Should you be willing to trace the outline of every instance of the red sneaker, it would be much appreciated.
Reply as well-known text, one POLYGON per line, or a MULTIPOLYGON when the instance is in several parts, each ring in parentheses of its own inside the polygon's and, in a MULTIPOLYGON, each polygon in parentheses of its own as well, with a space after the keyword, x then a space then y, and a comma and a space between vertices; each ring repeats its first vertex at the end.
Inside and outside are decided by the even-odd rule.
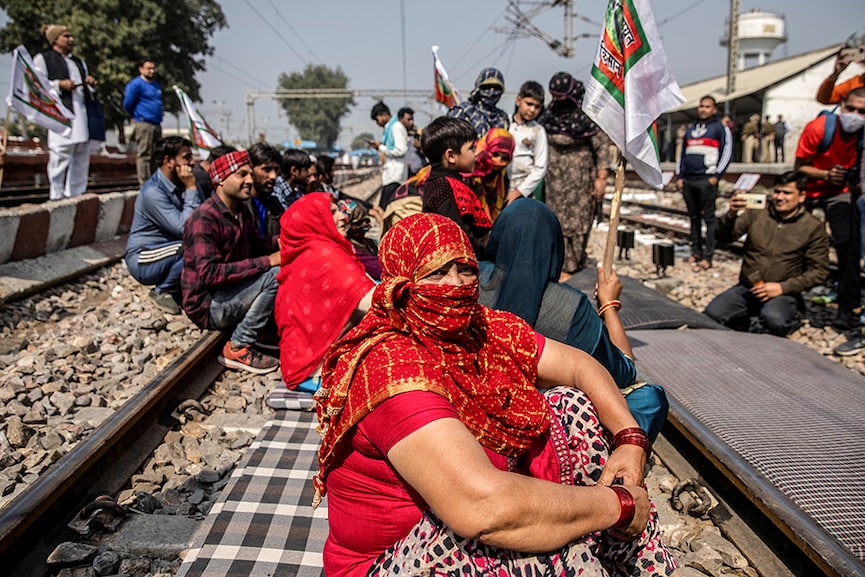
POLYGON ((231 341, 227 341, 223 349, 222 354, 217 360, 224 366, 228 368, 243 370, 257 374, 266 374, 276 370, 279 366, 279 360, 271 356, 262 354, 250 346, 246 346, 236 350, 232 346, 231 341))

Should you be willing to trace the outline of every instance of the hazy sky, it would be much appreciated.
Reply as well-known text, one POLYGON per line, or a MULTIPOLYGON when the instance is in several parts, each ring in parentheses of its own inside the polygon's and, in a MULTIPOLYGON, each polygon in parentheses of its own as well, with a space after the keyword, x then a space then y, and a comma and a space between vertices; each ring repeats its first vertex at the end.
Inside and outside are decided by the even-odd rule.
MULTIPOLYGON (((457 90, 467 95, 480 68, 493 65, 504 72, 507 90, 516 91, 525 80, 536 80, 545 86, 552 75, 561 69, 585 80, 594 54, 606 4, 605 0, 576 1, 576 57, 561 58, 537 38, 513 37, 505 0, 442 0, 432 3, 410 0, 224 0, 222 4, 229 26, 214 36, 215 55, 208 60, 208 71, 201 75, 203 102, 198 106, 213 127, 231 138, 245 138, 248 132, 244 94, 248 89, 274 89, 279 73, 301 71, 308 63, 342 67, 354 89, 433 89, 431 45, 435 44, 457 90)), ((719 0, 656 0, 652 5, 668 58, 680 85, 726 72, 726 49, 718 44, 724 33, 730 3, 719 0)), ((773 60, 840 43, 849 35, 865 33, 865 4, 860 0, 823 0, 819 2, 796 2, 780 0, 740 0, 743 13, 755 8, 785 16, 788 42, 775 49, 773 60)), ((259 99, 255 103, 256 132, 265 132, 268 140, 277 143, 297 136, 273 100, 259 99)), ((373 99, 361 96, 351 114, 344 118, 339 144, 346 145, 360 132, 381 130, 368 118, 373 99)), ((440 107, 428 99, 408 100, 392 97, 384 99, 393 111, 406 104, 416 109, 416 122, 421 126, 442 112, 440 107)), ((562 39, 564 31, 563 10, 547 9, 532 21, 552 38, 562 39)), ((9 54, 0 56, 0 89, 8 92, 9 54)), ((526 12, 541 2, 521 2, 526 12)), ((174 117, 167 117, 164 126, 176 125, 174 117)), ((499 104, 508 111, 512 105, 504 100, 499 104)))

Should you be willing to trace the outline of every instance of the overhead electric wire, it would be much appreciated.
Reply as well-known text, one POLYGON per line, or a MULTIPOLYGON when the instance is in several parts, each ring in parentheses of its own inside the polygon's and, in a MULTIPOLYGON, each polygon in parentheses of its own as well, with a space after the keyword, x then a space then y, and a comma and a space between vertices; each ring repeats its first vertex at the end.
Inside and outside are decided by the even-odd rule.
MULTIPOLYGON (((457 64, 453 70, 459 70, 459 65, 463 60, 477 45, 483 38, 492 28, 495 23, 507 10, 507 8, 505 8, 497 15, 490 24, 485 30, 484 33, 479 36, 471 46, 466 50, 464 52, 461 56, 454 60, 457 64)), ((454 77, 454 80, 465 74, 467 72, 463 72, 463 73, 454 77)))
POLYGON ((241 73, 245 75, 248 79, 243 82, 248 84, 251 79, 253 85, 257 85, 261 87, 267 87, 268 83, 256 77, 251 74, 246 70, 234 64, 222 57, 214 53, 213 57, 218 60, 224 64, 241 73))
POLYGON ((690 10, 706 1, 704 0, 697 0, 697 1, 673 15, 657 23, 657 28, 682 15, 690 10))
POLYGON ((283 42, 299 59, 306 67, 309 63, 295 48, 273 25, 268 19, 261 14, 249 0, 245 0, 246 3, 252 10, 283 42))
POLYGON ((463 77, 469 72, 473 71, 480 63, 486 60, 493 54, 506 44, 512 41, 510 34, 507 39, 500 44, 496 46, 490 51, 486 54, 477 60, 472 66, 468 67, 467 71, 460 75, 456 76, 453 80, 455 81, 463 77))
POLYGON ((272 0, 268 0, 268 2, 289 29, 298 39, 303 45, 312 58, 313 61, 320 62, 321 60, 314 52, 311 48, 293 27, 290 22, 281 12, 272 0))
POLYGON ((220 67, 216 65, 211 62, 210 67, 224 74, 245 85, 248 83, 248 80, 242 78, 225 69, 220 67))

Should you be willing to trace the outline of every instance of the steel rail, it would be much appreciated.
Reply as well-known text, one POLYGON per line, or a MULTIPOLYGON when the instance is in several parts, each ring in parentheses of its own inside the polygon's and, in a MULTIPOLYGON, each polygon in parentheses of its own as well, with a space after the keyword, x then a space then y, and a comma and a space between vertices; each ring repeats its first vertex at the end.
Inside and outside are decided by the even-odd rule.
POLYGON ((663 435, 722 497, 790 570, 796 575, 824 575, 828 577, 865 577, 865 565, 841 544, 820 528, 814 520, 800 509, 769 480, 760 474, 688 412, 673 398, 669 398, 670 408, 663 435))
POLYGON ((45 560, 53 547, 72 536, 66 525, 81 508, 99 495, 116 495, 161 442, 164 436, 178 421, 170 414, 182 400, 199 398, 223 369, 216 362, 216 354, 225 339, 221 332, 212 331, 206 333, 184 354, 172 363, 110 417, 65 455, 34 483, 14 499, 0 514, 0 566, 13 570, 5 575, 25 576, 44 575, 48 570, 45 560))

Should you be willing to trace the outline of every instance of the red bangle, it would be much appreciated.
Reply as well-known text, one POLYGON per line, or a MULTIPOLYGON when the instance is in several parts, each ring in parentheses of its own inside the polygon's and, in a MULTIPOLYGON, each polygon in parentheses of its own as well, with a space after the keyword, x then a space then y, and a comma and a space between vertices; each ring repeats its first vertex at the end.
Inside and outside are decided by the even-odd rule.
POLYGON ((609 529, 625 529, 630 525, 634 518, 636 510, 636 505, 633 496, 625 487, 618 485, 608 487, 615 492, 618 498, 620 506, 620 512, 618 520, 609 529))
POLYGON ((648 458, 651 455, 652 445, 646 432, 640 428, 627 428, 616 433, 613 439, 613 451, 622 445, 627 444, 640 446, 645 452, 648 458))

